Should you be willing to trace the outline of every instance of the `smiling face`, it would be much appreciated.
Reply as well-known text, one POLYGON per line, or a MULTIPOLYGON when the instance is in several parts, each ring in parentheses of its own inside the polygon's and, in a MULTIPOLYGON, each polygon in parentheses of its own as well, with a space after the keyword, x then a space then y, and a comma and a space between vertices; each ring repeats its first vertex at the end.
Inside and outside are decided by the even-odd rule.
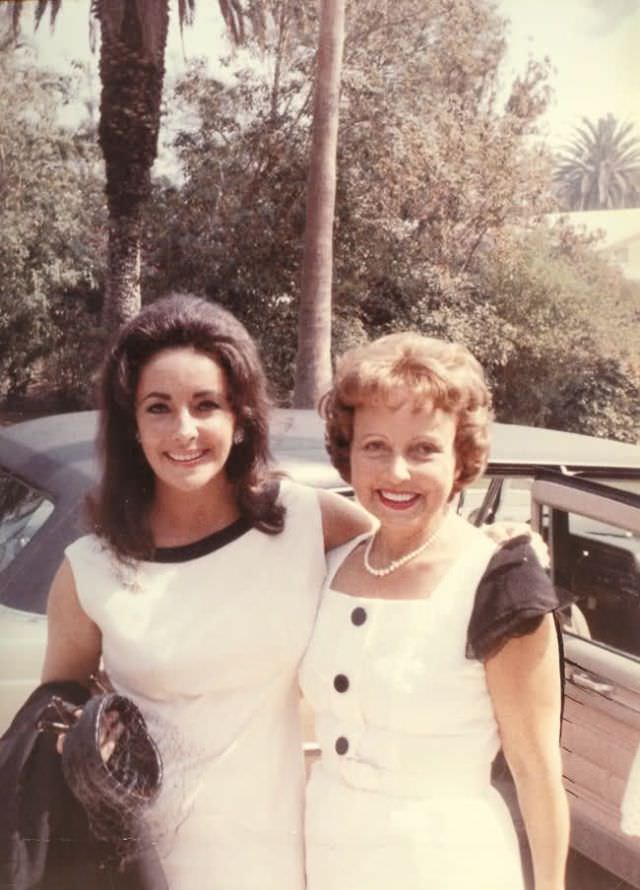
POLYGON ((177 347, 160 350, 146 363, 141 371, 136 392, 135 413, 140 446, 156 478, 156 492, 194 492, 207 488, 228 495, 229 487, 224 468, 232 446, 236 420, 230 404, 226 376, 222 368, 211 357, 190 347, 177 347))
POLYGON ((428 400, 418 407, 408 393, 401 391, 391 404, 378 400, 355 409, 351 458, 351 480, 359 502, 371 513, 379 519, 382 527, 417 536, 427 533, 438 526, 451 496, 457 471, 457 464, 454 446, 456 431, 456 417, 437 408, 428 400))

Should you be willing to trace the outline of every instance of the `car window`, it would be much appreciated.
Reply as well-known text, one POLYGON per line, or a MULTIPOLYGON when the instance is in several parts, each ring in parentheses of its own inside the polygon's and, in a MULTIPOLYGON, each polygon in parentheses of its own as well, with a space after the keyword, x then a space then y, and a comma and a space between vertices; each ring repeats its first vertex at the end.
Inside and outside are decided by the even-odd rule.
MULTIPOLYGON (((461 493, 457 502, 457 511, 466 518, 473 522, 481 511, 485 522, 500 521, 526 523, 530 522, 531 502, 531 487, 534 480, 534 476, 493 476, 487 475, 473 483, 461 493)), ((640 494, 640 477, 612 477, 601 474, 597 476, 580 475, 580 478, 591 479, 608 486, 640 494)))
POLYGON ((489 481, 488 477, 484 477, 475 481, 460 491, 456 497, 454 504, 455 511, 473 523, 477 511, 484 501, 487 494, 489 481))
POLYGON ((488 475, 474 482, 462 491, 457 504, 457 511, 471 522, 477 521, 480 513, 485 522, 503 521, 508 522, 529 523, 531 513, 531 487, 534 477, 492 477, 488 475))
POLYGON ((27 544, 49 516, 53 509, 53 503, 45 495, 29 486, 21 480, 0 470, 0 572, 4 570, 27 544))
POLYGON ((576 514, 553 510, 554 526, 554 583, 570 593, 573 604, 566 628, 569 632, 592 639, 596 643, 615 649, 640 660, 640 537, 618 527, 576 514))

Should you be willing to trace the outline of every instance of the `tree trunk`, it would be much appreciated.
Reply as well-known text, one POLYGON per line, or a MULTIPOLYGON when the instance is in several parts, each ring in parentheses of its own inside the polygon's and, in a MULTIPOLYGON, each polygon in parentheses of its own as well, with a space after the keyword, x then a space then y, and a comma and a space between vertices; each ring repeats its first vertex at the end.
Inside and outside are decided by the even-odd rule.
POLYGON ((122 214, 115 218, 110 215, 108 237, 108 274, 103 312, 103 324, 105 331, 111 334, 119 328, 121 324, 134 316, 140 309, 140 293, 141 239, 142 233, 141 216, 139 208, 127 215, 122 214))
POLYGON ((314 407, 329 385, 331 378, 331 303, 333 252, 333 227, 336 185, 336 163, 339 109, 339 97, 345 22, 345 0, 321 0, 319 39, 317 60, 310 162, 307 186, 306 224, 301 291, 298 320, 298 343, 293 403, 295 407, 314 407))
POLYGON ((109 237, 107 281, 103 318, 106 333, 110 335, 124 322, 136 314, 140 307, 140 261, 143 208, 151 194, 151 169, 156 158, 164 74, 164 62, 169 20, 169 0, 101 0, 96 7, 101 30, 100 73, 102 85, 99 132, 99 140, 105 161, 106 189, 109 218, 109 237))

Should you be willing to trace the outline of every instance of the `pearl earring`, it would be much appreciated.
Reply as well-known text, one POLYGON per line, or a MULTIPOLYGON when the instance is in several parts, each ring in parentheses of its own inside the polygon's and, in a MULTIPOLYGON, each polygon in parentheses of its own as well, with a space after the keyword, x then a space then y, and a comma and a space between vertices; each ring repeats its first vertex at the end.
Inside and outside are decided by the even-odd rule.
POLYGON ((244 441, 244 431, 238 428, 234 431, 233 438, 233 445, 237 445, 244 441))

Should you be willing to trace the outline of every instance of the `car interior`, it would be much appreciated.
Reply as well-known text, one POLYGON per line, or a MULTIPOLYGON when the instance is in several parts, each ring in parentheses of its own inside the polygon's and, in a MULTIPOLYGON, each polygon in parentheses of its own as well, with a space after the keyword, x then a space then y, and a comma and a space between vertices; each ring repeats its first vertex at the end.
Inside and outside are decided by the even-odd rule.
POLYGON ((0 573, 6 568, 29 542, 35 533, 43 524, 53 510, 53 503, 42 494, 29 486, 21 480, 5 472, 0 472, 0 573))
POLYGON ((562 511, 553 510, 555 583, 569 593, 582 617, 582 624, 570 629, 575 633, 640 659, 640 538, 624 530, 562 511))

